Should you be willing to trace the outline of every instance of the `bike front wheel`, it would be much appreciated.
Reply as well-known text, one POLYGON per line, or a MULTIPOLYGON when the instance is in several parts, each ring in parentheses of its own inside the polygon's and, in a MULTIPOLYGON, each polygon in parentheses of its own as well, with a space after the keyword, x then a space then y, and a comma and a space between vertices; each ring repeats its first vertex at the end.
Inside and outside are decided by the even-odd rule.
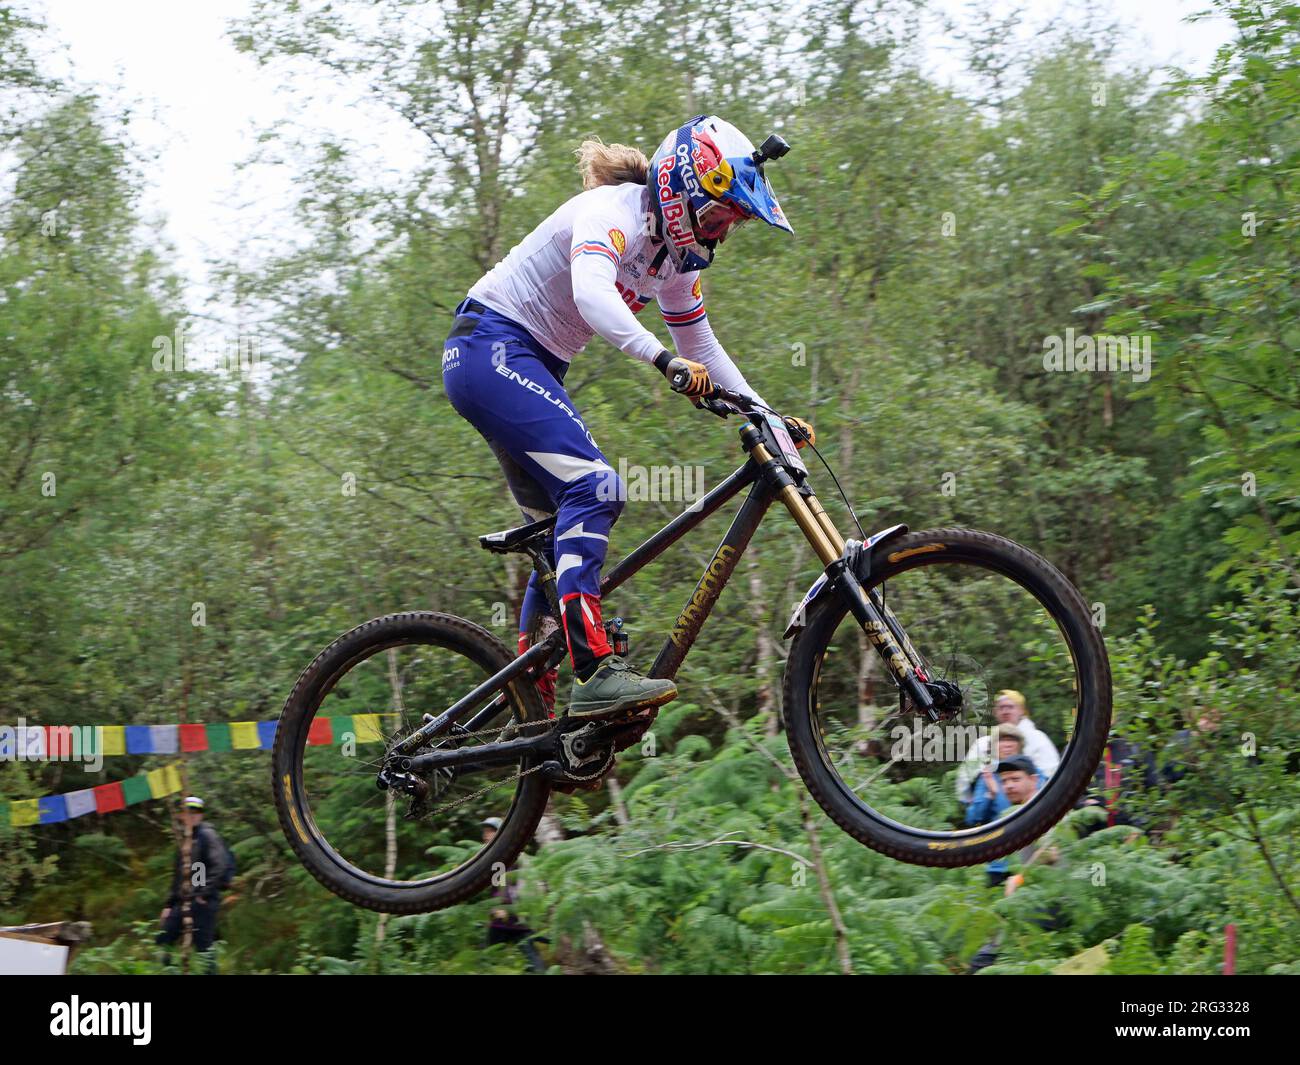
POLYGON ((944 528, 911 533, 885 545, 872 559, 872 572, 865 584, 897 619, 928 679, 954 694, 935 722, 899 692, 840 595, 830 588, 814 599, 791 647, 784 680, 783 712, 788 740, 798 772, 820 806, 844 831, 871 848, 911 864, 952 867, 986 862, 1025 848, 1063 818, 1085 791, 1101 757, 1111 722, 1111 680, 1104 642, 1079 592, 1047 561, 1003 537, 967 529, 944 528), (1035 772, 997 771, 1015 754, 1029 758, 1035 772), (1017 718, 1017 704, 1029 712, 1017 718))

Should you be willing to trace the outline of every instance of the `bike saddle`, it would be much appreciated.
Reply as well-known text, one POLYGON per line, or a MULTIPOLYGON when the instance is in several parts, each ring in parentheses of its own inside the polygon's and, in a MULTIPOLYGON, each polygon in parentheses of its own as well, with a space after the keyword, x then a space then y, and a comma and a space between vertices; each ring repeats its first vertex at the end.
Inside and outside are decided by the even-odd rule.
POLYGON ((546 518, 515 528, 487 534, 479 537, 480 545, 485 549, 493 552, 504 553, 521 550, 534 542, 544 540, 554 527, 557 519, 555 514, 546 518))

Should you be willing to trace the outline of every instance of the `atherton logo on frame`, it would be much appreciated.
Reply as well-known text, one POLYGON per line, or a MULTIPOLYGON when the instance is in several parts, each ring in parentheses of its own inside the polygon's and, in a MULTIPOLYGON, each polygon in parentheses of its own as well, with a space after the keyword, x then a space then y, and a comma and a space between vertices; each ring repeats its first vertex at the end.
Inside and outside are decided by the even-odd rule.
POLYGON ((737 554, 736 549, 725 544, 719 547, 718 551, 702 577, 690 601, 675 623, 670 636, 674 644, 680 647, 685 645, 690 623, 702 620, 719 594, 727 576, 729 564, 737 554))

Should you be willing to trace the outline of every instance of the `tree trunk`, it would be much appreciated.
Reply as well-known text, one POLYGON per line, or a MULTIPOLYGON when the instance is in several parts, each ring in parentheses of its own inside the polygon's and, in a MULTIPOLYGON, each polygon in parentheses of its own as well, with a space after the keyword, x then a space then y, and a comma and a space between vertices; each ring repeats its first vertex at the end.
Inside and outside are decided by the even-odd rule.
POLYGON ((756 646, 757 710, 759 715, 765 716, 768 735, 775 735, 777 731, 778 717, 772 682, 772 670, 776 654, 768 624, 768 614, 762 578, 757 558, 751 553, 747 564, 748 572, 751 614, 755 631, 756 646))
MULTIPOLYGON (((397 848, 396 799, 391 789, 385 793, 385 832, 386 836, 385 877, 392 880, 396 870, 397 848)), ((387 672, 392 698, 391 705, 401 721, 405 721, 405 708, 397 666, 396 649, 390 647, 387 652, 387 672)), ((382 913, 376 927, 375 942, 377 947, 384 942, 389 914, 382 913)))

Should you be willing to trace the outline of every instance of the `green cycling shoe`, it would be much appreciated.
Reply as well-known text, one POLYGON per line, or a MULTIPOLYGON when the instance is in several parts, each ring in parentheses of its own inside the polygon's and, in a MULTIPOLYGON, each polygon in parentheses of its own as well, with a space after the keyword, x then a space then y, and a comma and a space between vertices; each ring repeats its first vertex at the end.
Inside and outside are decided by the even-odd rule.
POLYGON ((595 719, 613 716, 628 711, 660 706, 676 698, 678 691, 674 682, 667 679, 652 679, 643 676, 618 655, 610 655, 602 659, 595 673, 585 682, 574 679, 569 707, 565 715, 572 718, 595 719))

